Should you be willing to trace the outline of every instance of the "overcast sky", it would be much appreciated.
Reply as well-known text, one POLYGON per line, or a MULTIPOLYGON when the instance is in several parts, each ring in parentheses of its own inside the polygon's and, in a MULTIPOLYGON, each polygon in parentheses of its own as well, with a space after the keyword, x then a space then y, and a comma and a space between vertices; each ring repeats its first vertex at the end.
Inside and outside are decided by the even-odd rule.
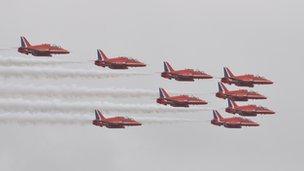
MULTIPOLYGON (((99 70, 112 71, 94 66, 92 62, 96 57, 96 49, 101 48, 109 56, 125 55, 139 59, 147 63, 147 68, 131 69, 131 72, 150 73, 146 76, 105 79, 87 79, 83 78, 67 79, 5 78, 1 76, 1 87, 15 85, 21 86, 30 84, 38 87, 53 86, 75 86, 94 88, 107 88, 144 89, 157 92, 158 87, 164 87, 170 91, 182 93, 186 92, 196 94, 211 102, 204 109, 217 109, 226 117, 233 115, 225 113, 223 109, 228 103, 224 100, 215 98, 212 93, 216 92, 218 79, 197 81, 193 83, 184 83, 162 79, 159 75, 163 68, 162 61, 169 60, 175 69, 191 68, 200 69, 216 77, 223 76, 222 66, 228 66, 236 74, 251 73, 264 76, 274 81, 275 85, 265 86, 258 86, 253 89, 267 96, 269 100, 248 102, 268 107, 278 113, 272 116, 259 116, 253 119, 261 124, 259 128, 227 129, 211 125, 209 121, 212 117, 211 111, 178 113, 138 114, 133 117, 194 119, 200 122, 149 124, 136 128, 128 128, 124 130, 114 130, 95 127, 89 124, 82 125, 40 124, 0 124, 0 170, 12 171, 23 170, 72 170, 76 171, 101 169, 106 170, 146 170, 150 171, 177 170, 266 170, 304 170, 303 161, 304 144, 303 129, 303 78, 304 2, 299 0, 257 0, 253 1, 235 0, 193 0, 189 1, 167 0, 142 1, 138 0, 121 1, 83 0, 1 0, 0 10, 2 20, 0 30, 0 48, 16 47, 20 45, 20 35, 26 36, 31 43, 53 43, 58 44, 70 50, 71 54, 64 56, 55 56, 54 60, 75 61, 79 62, 60 66, 66 69, 99 70)), ((116 104, 155 104, 154 98, 111 98, 101 97, 94 101, 110 102, 116 104)), ((22 55, 13 50, 0 50, 0 57, 16 59, 20 58, 33 60, 34 57, 22 55)), ((35 105, 40 100, 24 99, 35 105)), ((0 66, 4 70, 10 70, 10 67, 0 66)), ((7 98, 0 95, 3 103, 7 98)), ((229 89, 238 89, 234 86, 228 86, 229 89)), ((88 103, 79 99, 78 103, 88 103)), ((51 106, 55 99, 50 99, 51 106)), ((25 113, 30 109, 24 108, 25 113)))

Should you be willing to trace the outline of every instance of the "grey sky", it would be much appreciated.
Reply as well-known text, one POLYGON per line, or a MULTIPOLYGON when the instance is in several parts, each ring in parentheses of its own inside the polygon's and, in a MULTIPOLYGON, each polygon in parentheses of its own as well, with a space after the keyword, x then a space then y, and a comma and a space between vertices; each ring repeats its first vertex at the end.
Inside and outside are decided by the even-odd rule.
MULTIPOLYGON (((162 70, 162 60, 172 61, 173 67, 182 69, 188 67, 198 68, 218 77, 222 75, 222 66, 229 66, 236 73, 255 73, 272 79, 276 83, 271 86, 259 86, 253 89, 269 97, 267 101, 252 101, 248 102, 264 105, 276 111, 278 115, 252 118, 262 124, 259 128, 235 130, 216 127, 207 123, 211 118, 211 112, 172 114, 143 115, 148 117, 194 118, 203 121, 197 123, 159 124, 147 124, 140 128, 130 128, 122 130, 99 129, 89 125, 34 125, 0 124, 0 170, 72 170, 76 171, 97 169, 110 170, 202 170, 284 170, 300 170, 304 168, 302 160, 304 149, 302 100, 303 94, 303 78, 302 74, 303 56, 304 3, 299 0, 257 0, 253 1, 235 0, 213 0, 195 1, 167 0, 143 1, 137 0, 121 1, 45 0, 2 0, 0 7, 2 22, 0 29, 0 48, 19 46, 19 36, 24 35, 33 43, 49 42, 59 44, 69 49, 72 53, 66 56, 58 56, 54 58, 61 60, 81 61, 83 63, 66 65, 66 69, 81 69, 100 70, 90 63, 96 58, 96 49, 101 48, 110 56, 125 55, 135 57, 144 61, 149 65, 146 69, 132 69, 132 72, 152 73, 148 76, 117 78, 101 80, 85 79, 56 80, 34 79, 8 79, 0 78, 3 86, 12 84, 25 85, 30 83, 42 87, 46 85, 74 85, 101 88, 113 87, 118 88, 157 90, 160 86, 175 92, 211 93, 217 90, 217 79, 187 83, 183 83, 161 79, 157 72, 162 70)), ((201 96, 211 102, 206 108, 216 108, 225 116, 230 116, 221 109, 226 106, 226 101, 207 94, 201 96)), ((154 103, 154 99, 108 99, 103 98, 99 100, 122 104, 147 104, 154 103)), ((0 57, 25 57, 13 51, 0 51, 0 57)), ((228 89, 237 89, 233 85, 228 89)))

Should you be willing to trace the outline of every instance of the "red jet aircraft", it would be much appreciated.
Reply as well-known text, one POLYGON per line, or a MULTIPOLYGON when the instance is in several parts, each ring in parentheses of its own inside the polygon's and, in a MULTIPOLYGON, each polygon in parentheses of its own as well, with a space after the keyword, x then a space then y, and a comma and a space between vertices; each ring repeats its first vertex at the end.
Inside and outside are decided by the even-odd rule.
POLYGON ((273 84, 273 82, 263 77, 251 75, 248 74, 244 75, 235 76, 229 69, 230 68, 224 67, 224 77, 220 80, 224 83, 230 84, 228 85, 234 84, 237 86, 243 86, 250 87, 254 87, 255 84, 273 84))
POLYGON ((128 69, 128 67, 144 67, 147 65, 135 59, 128 58, 126 57, 122 57, 108 58, 102 51, 98 49, 97 52, 98 59, 95 61, 95 65, 103 67, 108 67, 112 69, 128 69))
POLYGON ((244 118, 240 117, 236 117, 224 118, 217 112, 219 111, 213 110, 213 119, 211 120, 211 124, 219 126, 223 125, 224 127, 229 128, 242 128, 242 126, 250 126, 248 127, 255 126, 253 127, 259 126, 259 124, 251 120, 244 118))
POLYGON ((218 84, 219 92, 216 93, 216 97, 222 98, 224 99, 228 98, 235 101, 248 101, 250 99, 266 99, 268 98, 256 92, 252 91, 250 91, 243 89, 238 90, 230 91, 220 82, 218 84))
POLYGON ((100 111, 96 109, 95 111, 95 115, 96 119, 92 121, 93 125, 94 125, 102 127, 104 126, 108 128, 125 128, 125 126, 141 126, 142 124, 134 120, 134 119, 122 117, 118 116, 119 117, 105 118, 100 111))
POLYGON ((18 52, 28 55, 28 54, 32 54, 34 56, 46 56, 51 57, 53 53, 54 54, 69 54, 69 51, 58 46, 54 45, 47 44, 33 45, 30 44, 25 37, 22 36, 21 39, 21 47, 18 48, 18 52))
POLYGON ((261 106, 251 105, 238 106, 235 102, 229 99, 228 100, 228 107, 224 110, 229 113, 236 114, 236 113, 242 116, 257 116, 257 114, 275 114, 275 112, 270 110, 266 108, 261 106))
POLYGON ((187 95, 172 96, 168 96, 170 95, 162 88, 159 88, 159 92, 160 96, 157 100, 157 103, 165 105, 169 105, 173 107, 189 107, 189 105, 203 105, 207 104, 207 101, 205 101, 199 98, 195 97, 191 97, 187 95))
POLYGON ((168 62, 164 62, 164 72, 161 73, 161 77, 168 79, 174 79, 178 81, 194 81, 194 79, 209 79, 213 78, 213 77, 201 71, 191 69, 177 70, 175 71, 168 62))

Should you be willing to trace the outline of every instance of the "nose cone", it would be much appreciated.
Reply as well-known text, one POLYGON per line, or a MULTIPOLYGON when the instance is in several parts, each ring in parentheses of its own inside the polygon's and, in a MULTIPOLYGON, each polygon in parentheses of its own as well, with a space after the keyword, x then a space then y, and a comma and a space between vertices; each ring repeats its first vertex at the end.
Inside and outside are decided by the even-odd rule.
POLYGON ((275 112, 271 110, 267 109, 265 109, 264 112, 266 114, 275 114, 275 112))
POLYGON ((199 99, 198 102, 199 104, 203 104, 204 105, 209 103, 205 100, 199 99))
POLYGON ((270 111, 269 109, 268 114, 275 114, 275 112, 271 110, 270 111))
POLYGON ((266 79, 265 80, 265 84, 273 84, 274 82, 270 80, 266 79))
POLYGON ((261 95, 259 95, 260 99, 267 99, 267 97, 263 95, 259 94, 261 95))
POLYGON ((256 93, 253 95, 253 99, 267 99, 267 97, 261 94, 257 93, 256 93))
POLYGON ((205 78, 208 79, 212 79, 214 77, 208 74, 205 74, 205 78))
POLYGON ((145 63, 141 62, 139 62, 138 66, 142 67, 146 67, 147 65, 145 63))
POLYGON ((65 54, 69 54, 70 52, 68 50, 64 49, 62 49, 62 53, 65 54))

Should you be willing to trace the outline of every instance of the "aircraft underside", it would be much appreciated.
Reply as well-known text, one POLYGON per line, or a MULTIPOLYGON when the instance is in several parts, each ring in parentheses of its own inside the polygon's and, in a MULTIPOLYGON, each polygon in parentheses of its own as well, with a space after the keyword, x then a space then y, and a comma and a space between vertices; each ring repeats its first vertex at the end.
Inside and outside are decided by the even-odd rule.
POLYGON ((241 128, 243 126, 239 125, 235 125, 226 124, 222 125, 227 128, 241 128))
POLYGON ((31 51, 33 52, 29 52, 34 56, 44 56, 51 57, 52 56, 50 52, 45 52, 31 51))
POLYGON ((194 81, 194 78, 188 77, 190 78, 182 77, 184 78, 179 77, 175 77, 175 80, 180 81, 194 81))
POLYGON ((128 66, 124 65, 109 65, 108 67, 112 69, 128 69, 128 66))

